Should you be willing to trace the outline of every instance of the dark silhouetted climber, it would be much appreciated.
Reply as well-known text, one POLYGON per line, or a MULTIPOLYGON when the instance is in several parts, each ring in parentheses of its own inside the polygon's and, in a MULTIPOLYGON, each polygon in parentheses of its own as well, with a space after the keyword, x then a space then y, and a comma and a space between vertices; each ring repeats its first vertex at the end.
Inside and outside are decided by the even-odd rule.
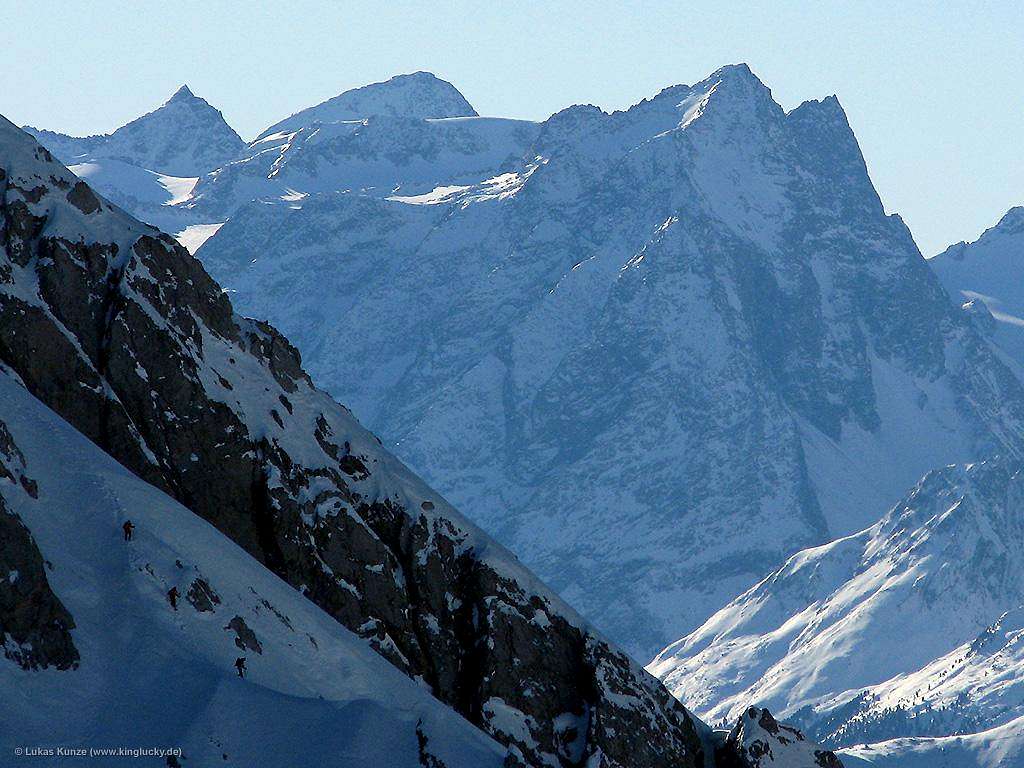
POLYGON ((131 541, 133 536, 133 532, 135 527, 133 523, 129 520, 128 520, 123 524, 124 538, 125 541, 131 541))
POLYGON ((236 659, 235 666, 237 670, 238 674, 240 678, 244 678, 244 673, 246 670, 246 661, 244 657, 240 657, 236 659))
POLYGON ((179 593, 176 586, 172 586, 172 588, 168 591, 167 596, 173 609, 176 611, 177 609, 177 602, 179 595, 179 593))

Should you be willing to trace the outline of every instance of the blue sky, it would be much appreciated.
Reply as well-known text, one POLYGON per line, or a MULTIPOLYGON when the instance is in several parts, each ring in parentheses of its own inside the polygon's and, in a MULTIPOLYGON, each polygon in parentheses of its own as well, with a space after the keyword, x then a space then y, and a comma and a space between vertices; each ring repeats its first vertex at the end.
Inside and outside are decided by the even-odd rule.
POLYGON ((453 82, 481 114, 542 119, 569 104, 587 102, 609 109, 623 108, 671 84, 696 82, 724 63, 746 61, 786 108, 834 93, 844 104, 886 208, 904 216, 926 256, 960 239, 974 239, 1012 205, 1024 202, 1024 2, 765 2, 561 2, 315 3, 147 2, 6 0, 0 4, 0 29, 6 30, 0 112, 15 122, 78 134, 108 131, 165 101, 182 82, 219 108, 245 139, 284 116, 347 89, 406 71, 429 70, 453 82))

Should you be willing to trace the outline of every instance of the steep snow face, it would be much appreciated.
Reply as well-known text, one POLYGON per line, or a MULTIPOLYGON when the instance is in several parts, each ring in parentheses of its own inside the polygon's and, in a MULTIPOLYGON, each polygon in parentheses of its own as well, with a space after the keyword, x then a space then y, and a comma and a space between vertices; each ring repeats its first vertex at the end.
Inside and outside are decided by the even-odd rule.
POLYGON ((96 159, 110 159, 175 177, 198 177, 230 161, 245 146, 243 141, 225 121, 221 112, 191 92, 187 86, 182 86, 165 104, 106 135, 83 137, 74 137, 30 127, 25 128, 63 162, 69 165, 96 159))
MULTIPOLYGON (((0 500, 27 525, 46 562, 48 580, 74 619, 73 640, 81 656, 76 668, 26 672, 0 656, 0 749, 13 756, 15 747, 150 747, 182 749, 181 764, 239 766, 292 764, 298 754, 313 765, 348 764, 417 768, 434 763, 467 768, 502 765, 506 750, 399 671, 206 522, 126 470, 25 391, 8 375, 0 373, 0 415, 23 460, 23 476, 32 479, 31 496, 23 485, 0 479, 0 500), (123 542, 121 526, 128 519, 136 526, 132 542, 123 542), (246 678, 237 677, 233 662, 246 658, 246 678), (179 595, 175 609, 167 595, 173 587, 179 595)), ((124 765, 114 757, 98 765, 124 765)))
POLYGON ((277 131, 257 140, 236 160, 199 181, 189 206, 197 217, 225 219, 251 200, 297 203, 314 193, 352 191, 381 195, 414 195, 431 192, 435 187, 472 184, 506 170, 518 168, 522 157, 536 136, 540 125, 529 121, 493 118, 424 119, 404 116, 379 116, 329 123, 309 122, 289 131, 277 131))
POLYGON ((573 605, 623 644, 646 657, 700 625, 712 612, 763 577, 765 566, 799 550, 865 528, 932 467, 982 457, 994 450, 1020 454, 1024 422, 1024 391, 968 318, 951 306, 899 218, 885 215, 841 106, 832 97, 785 112, 746 66, 732 66, 693 86, 674 86, 624 112, 606 114, 594 107, 571 107, 546 121, 520 163, 472 182, 462 179, 384 195, 376 190, 253 203, 238 211, 200 251, 200 257, 248 314, 272 319, 299 345, 315 380, 346 402, 407 461, 513 549, 573 605))
POLYGON ((473 117, 478 114, 454 86, 430 73, 422 72, 398 75, 384 82, 374 83, 347 91, 315 106, 303 110, 269 127, 257 137, 257 142, 273 134, 291 132, 314 123, 328 123, 346 120, 359 120, 372 116, 399 116, 415 118, 473 117))
POLYGON ((996 460, 963 467, 955 466, 933 472, 876 524, 860 533, 792 556, 784 566, 714 615, 704 626, 665 650, 648 666, 682 699, 713 721, 735 717, 750 702, 759 702, 803 723, 815 737, 830 745, 846 745, 903 736, 963 733, 998 725, 1024 715, 1021 679, 1024 652, 1020 605, 1024 602, 1024 519, 1024 475, 996 460))
POLYGON ((469 522, 394 457, 342 407, 312 385, 293 346, 271 326, 236 315, 224 292, 182 247, 103 200, 23 131, 0 119, 0 360, 27 389, 121 464, 199 515, 438 698, 511 750, 514 765, 541 766, 598 759, 610 767, 694 766, 702 762, 698 725, 662 685, 600 636, 501 547, 469 522))
POLYGON ((1024 207, 1015 207, 1006 213, 995 226, 985 231, 977 241, 970 243, 962 242, 954 245, 928 262, 947 291, 957 304, 977 315, 981 313, 980 326, 1019 363, 1024 364, 1024 285, 1019 277, 1024 273, 1024 207))

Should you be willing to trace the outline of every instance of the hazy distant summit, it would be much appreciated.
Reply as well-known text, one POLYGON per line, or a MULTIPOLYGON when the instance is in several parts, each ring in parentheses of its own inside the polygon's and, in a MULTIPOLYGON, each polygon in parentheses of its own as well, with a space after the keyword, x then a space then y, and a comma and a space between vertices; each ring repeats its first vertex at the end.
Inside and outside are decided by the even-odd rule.
POLYGON ((33 135, 64 163, 71 165, 101 159, 114 159, 153 171, 178 177, 197 177, 231 160, 246 144, 227 123, 221 112, 201 98, 194 95, 187 85, 183 85, 161 107, 130 122, 109 134, 84 137, 76 137, 26 126, 25 130, 33 135))
POLYGON ((450 83, 428 72, 420 72, 395 76, 384 82, 375 83, 346 91, 317 105, 301 111, 267 128, 256 140, 281 131, 291 131, 315 122, 332 122, 342 120, 354 120, 380 115, 420 118, 472 117, 478 114, 460 92, 450 83))

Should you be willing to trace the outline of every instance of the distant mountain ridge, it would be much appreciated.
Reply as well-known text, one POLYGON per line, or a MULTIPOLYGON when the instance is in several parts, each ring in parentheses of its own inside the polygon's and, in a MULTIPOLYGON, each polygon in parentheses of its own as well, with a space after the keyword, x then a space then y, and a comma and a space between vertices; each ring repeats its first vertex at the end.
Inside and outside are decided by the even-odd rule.
POLYGON ((198 177, 217 168, 232 159, 246 145, 224 119, 221 112, 193 94, 187 85, 183 85, 161 107, 130 122, 109 134, 84 137, 75 137, 28 126, 24 127, 68 166, 99 159, 113 159, 152 171, 178 177, 198 177))
POLYGON ((933 467, 1023 451, 1024 389, 970 316, 951 306, 899 218, 885 215, 841 106, 833 96, 785 112, 747 66, 735 64, 692 86, 674 86, 626 111, 607 114, 592 106, 573 106, 545 120, 518 159, 471 182, 438 177, 431 190, 376 187, 270 196, 240 207, 198 255, 247 313, 270 318, 296 341, 315 379, 342 398, 404 457, 515 551, 576 607, 637 654, 653 655, 762 577, 765 564, 865 527, 933 467))
POLYGON ((704 626, 663 651, 648 667, 678 696, 710 721, 733 720, 753 701, 802 724, 812 737, 834 748, 895 738, 969 733, 1005 724, 1024 715, 1024 660, 1022 610, 1024 603, 1024 520, 1024 476, 1019 463, 996 460, 933 471, 904 499, 874 525, 857 534, 794 555, 783 566, 711 617, 704 626))
POLYGON ((276 124, 247 146, 224 121, 222 114, 183 86, 162 107, 105 136, 73 137, 51 131, 25 127, 45 146, 98 191, 140 219, 172 233, 193 252, 239 207, 256 198, 293 199, 314 192, 379 186, 389 191, 400 187, 430 190, 436 178, 463 178, 470 182, 518 157, 536 134, 534 122, 492 118, 459 123, 458 118, 475 118, 477 113, 451 84, 423 71, 347 91, 276 124), (453 124, 433 125, 432 118, 453 118, 453 124))
POLYGON ((406 117, 419 119, 457 117, 475 117, 478 113, 452 84, 428 72, 419 72, 397 75, 385 81, 348 90, 319 104, 300 111, 266 129, 256 138, 257 142, 273 134, 289 132, 316 123, 328 123, 347 120, 357 120, 378 116, 406 117))
MULTIPOLYGON (((718 738, 636 663, 608 642, 504 550, 389 454, 344 408, 314 387, 290 343, 268 324, 236 315, 225 293, 179 244, 101 199, 27 134, 0 118, 0 512, 28 531, 4 543, 0 566, 29 564, 8 572, 0 594, 0 632, 7 663, 0 666, 0 710, 20 738, 136 738, 188 748, 183 756, 239 765, 291 763, 296 752, 316 759, 411 768, 598 766, 602 768, 758 768, 736 740, 718 738), (286 732, 251 729, 270 717, 286 732), (263 715, 235 724, 240 709, 263 715)), ((784 768, 842 767, 832 753, 806 744, 795 750, 779 739, 784 768)))
POLYGON ((192 225, 207 223, 192 215, 182 204, 188 200, 200 178, 235 158, 246 144, 226 122, 221 112, 194 94, 184 85, 159 108, 128 123, 109 134, 84 137, 76 137, 30 127, 24 128, 81 178, 110 200, 142 220, 178 235, 185 235, 192 225))

